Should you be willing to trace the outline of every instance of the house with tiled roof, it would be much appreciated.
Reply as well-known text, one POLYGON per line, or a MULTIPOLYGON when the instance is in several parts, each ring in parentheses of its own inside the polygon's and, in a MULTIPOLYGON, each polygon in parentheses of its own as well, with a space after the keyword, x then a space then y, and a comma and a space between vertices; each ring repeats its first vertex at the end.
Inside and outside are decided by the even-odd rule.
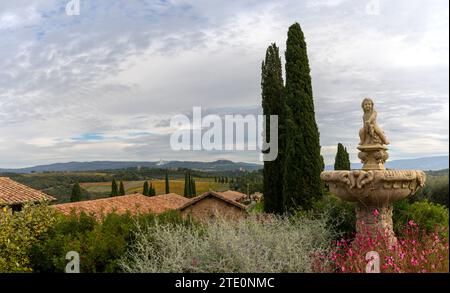
POLYGON ((189 199, 183 196, 173 193, 148 197, 141 194, 134 194, 112 197, 68 203, 53 205, 52 207, 58 211, 66 215, 70 215, 73 211, 76 215, 82 212, 93 215, 98 219, 110 213, 124 214, 128 212, 134 215, 152 213, 158 214, 170 210, 175 210, 187 203, 189 199))
POLYGON ((178 209, 181 213, 183 217, 191 217, 202 222, 207 222, 215 219, 219 217, 226 219, 232 219, 234 220, 243 218, 247 216, 247 206, 244 205, 233 199, 232 193, 208 191, 199 196, 193 198, 178 209))
POLYGON ((29 203, 48 202, 56 200, 55 198, 42 192, 17 182, 7 177, 0 177, 0 207, 10 207, 14 211, 20 211, 24 204, 29 203))

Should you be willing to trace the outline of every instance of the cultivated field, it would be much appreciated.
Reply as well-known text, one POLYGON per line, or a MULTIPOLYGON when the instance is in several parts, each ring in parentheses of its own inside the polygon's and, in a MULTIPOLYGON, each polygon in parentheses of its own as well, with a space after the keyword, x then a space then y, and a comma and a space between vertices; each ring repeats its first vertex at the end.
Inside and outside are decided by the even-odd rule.
MULTIPOLYGON (((219 183, 206 179, 196 179, 196 186, 197 194, 200 194, 209 190, 223 191, 228 189, 228 184, 219 183)), ((81 183, 80 186, 84 189, 90 193, 109 193, 111 190, 111 182, 93 182, 89 183, 81 183)), ((143 187, 144 181, 143 180, 139 181, 124 181, 124 185, 126 194, 139 193, 143 193, 143 187)), ((184 191, 184 180, 170 180, 169 182, 170 192, 176 193, 182 195, 183 195, 184 191)), ((165 180, 149 180, 149 183, 152 183, 155 188, 157 194, 165 194, 165 180)))

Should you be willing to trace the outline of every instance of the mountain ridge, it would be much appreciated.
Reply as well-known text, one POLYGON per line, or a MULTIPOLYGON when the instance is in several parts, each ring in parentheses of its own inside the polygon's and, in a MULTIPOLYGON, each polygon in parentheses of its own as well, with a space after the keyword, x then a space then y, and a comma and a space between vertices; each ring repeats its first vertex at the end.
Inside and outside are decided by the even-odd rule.
MULTIPOLYGON (((61 163, 57 163, 21 168, 0 168, 0 173, 23 173, 46 172, 97 171, 143 167, 148 168, 185 168, 206 171, 227 171, 242 170, 251 171, 261 169, 264 165, 255 163, 237 162, 224 159, 209 162, 197 161, 164 161, 163 165, 160 161, 90 161, 80 162, 74 161, 61 163)), ((449 155, 445 156, 438 156, 396 160, 386 162, 386 168, 395 169, 418 169, 426 171, 431 170, 440 170, 449 168, 449 155)), ((352 169, 359 169, 363 166, 358 163, 351 163, 352 169)), ((325 170, 333 170, 333 165, 327 165, 325 170)))

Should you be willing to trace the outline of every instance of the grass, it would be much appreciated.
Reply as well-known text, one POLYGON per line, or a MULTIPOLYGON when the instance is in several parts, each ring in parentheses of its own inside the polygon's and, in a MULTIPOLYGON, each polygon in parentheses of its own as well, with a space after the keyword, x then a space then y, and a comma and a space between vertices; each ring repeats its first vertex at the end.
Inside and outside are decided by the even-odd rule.
MULTIPOLYGON (((228 189, 228 184, 219 183, 211 180, 198 178, 194 180, 196 180, 196 184, 197 194, 200 194, 210 190, 223 191, 228 189)), ((109 193, 111 189, 111 182, 92 182, 88 183, 81 183, 80 186, 87 191, 91 193, 109 193)), ((143 187, 144 181, 143 180, 139 181, 124 181, 125 192, 126 194, 141 193, 143 192, 143 187)), ((169 183, 170 188, 170 192, 179 194, 183 196, 184 190, 184 180, 170 180, 169 183)), ((165 194, 165 180, 149 180, 155 188, 157 194, 165 194)))

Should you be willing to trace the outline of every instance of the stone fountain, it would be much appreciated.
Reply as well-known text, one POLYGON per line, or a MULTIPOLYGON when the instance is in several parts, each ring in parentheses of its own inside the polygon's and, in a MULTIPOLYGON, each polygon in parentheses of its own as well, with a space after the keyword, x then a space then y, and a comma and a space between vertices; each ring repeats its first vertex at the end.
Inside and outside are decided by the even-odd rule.
POLYGON ((359 132, 360 140, 358 148, 359 152, 358 156, 363 164, 362 170, 323 171, 320 178, 329 186, 330 192, 343 200, 357 203, 356 212, 357 222, 355 227, 358 234, 364 231, 373 232, 381 231, 387 234, 391 243, 395 243, 396 239, 394 234, 392 221, 393 203, 414 194, 418 188, 423 187, 426 179, 425 173, 420 170, 387 170, 383 165, 388 158, 387 147, 389 141, 376 121, 377 113, 374 109, 374 102, 366 97, 361 104, 364 112, 363 119, 363 126, 359 132))

